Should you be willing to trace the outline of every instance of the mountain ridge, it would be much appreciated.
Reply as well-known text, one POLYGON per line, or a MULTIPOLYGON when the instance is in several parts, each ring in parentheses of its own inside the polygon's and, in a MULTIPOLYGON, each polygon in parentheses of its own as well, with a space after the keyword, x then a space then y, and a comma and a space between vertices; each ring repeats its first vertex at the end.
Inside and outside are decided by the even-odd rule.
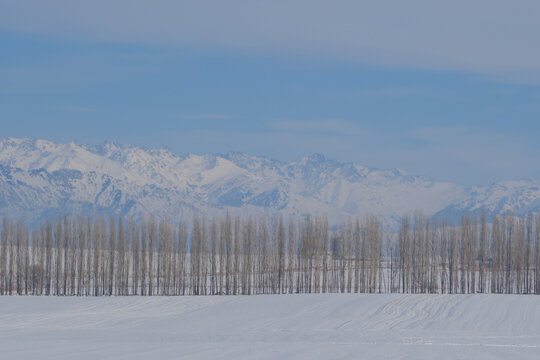
POLYGON ((273 216, 279 213, 288 216, 327 215, 331 224, 336 224, 352 216, 362 216, 368 213, 378 214, 386 226, 395 227, 401 216, 419 209, 429 216, 445 216, 457 219, 462 212, 475 214, 485 208, 489 216, 514 210, 519 214, 540 209, 540 182, 532 180, 505 181, 483 186, 465 186, 408 174, 400 169, 375 169, 351 162, 340 162, 318 153, 288 162, 238 152, 180 156, 166 148, 150 149, 138 146, 106 142, 100 145, 83 145, 75 142, 61 143, 47 140, 7 138, 0 140, 0 212, 24 217, 30 222, 67 213, 120 215, 136 218, 149 214, 187 221, 195 214, 214 217, 227 212, 232 214, 273 216))

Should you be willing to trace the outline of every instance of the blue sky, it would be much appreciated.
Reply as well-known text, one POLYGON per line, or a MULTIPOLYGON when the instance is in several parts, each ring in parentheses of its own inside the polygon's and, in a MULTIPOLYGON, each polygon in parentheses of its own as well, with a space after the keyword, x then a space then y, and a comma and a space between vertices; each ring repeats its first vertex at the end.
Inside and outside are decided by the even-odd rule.
POLYGON ((405 7, 398 1, 367 2, 300 0, 287 2, 231 1, 159 1, 150 3, 141 1, 49 2, 2 0, 0 19, 0 114, 1 138, 10 136, 99 143, 108 140, 154 147, 166 146, 178 154, 241 151, 290 161, 314 153, 379 168, 399 167, 411 173, 467 184, 484 184, 509 179, 540 178, 540 37, 540 4, 533 1, 502 2, 490 1, 443 3, 413 0, 405 7))

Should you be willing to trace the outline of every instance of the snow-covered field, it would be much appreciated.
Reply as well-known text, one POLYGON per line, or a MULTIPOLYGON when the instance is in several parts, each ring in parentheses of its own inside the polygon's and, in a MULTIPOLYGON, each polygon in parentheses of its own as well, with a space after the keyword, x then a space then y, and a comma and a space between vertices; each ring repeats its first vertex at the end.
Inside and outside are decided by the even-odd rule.
POLYGON ((326 295, 281 295, 234 297, 112 297, 108 298, 0 297, 0 359, 233 359, 526 359, 540 359, 540 296, 486 295, 359 295, 330 294, 326 295))

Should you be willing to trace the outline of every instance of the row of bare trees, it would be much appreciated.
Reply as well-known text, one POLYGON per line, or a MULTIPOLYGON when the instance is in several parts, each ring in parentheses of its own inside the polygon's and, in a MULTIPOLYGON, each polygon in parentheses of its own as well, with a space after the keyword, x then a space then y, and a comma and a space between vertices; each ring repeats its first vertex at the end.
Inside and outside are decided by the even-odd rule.
POLYGON ((518 217, 511 215, 497 216, 489 221, 484 214, 478 218, 464 215, 457 225, 444 220, 431 220, 417 212, 413 217, 403 217, 398 234, 384 233, 379 218, 372 216, 348 221, 336 229, 329 230, 327 219, 310 217, 301 221, 277 219, 225 217, 209 221, 195 217, 189 226, 183 223, 173 226, 167 221, 150 218, 135 222, 117 218, 64 217, 52 222, 48 221, 30 230, 23 221, 16 222, 3 218, 0 243, 0 295, 49 295, 72 296, 131 295, 233 295, 301 293, 364 293, 387 292, 416 293, 501 293, 540 294, 540 214, 518 217))
POLYGON ((459 224, 454 225, 445 220, 430 221, 417 212, 413 219, 406 217, 402 220, 397 242, 390 244, 389 258, 390 266, 395 268, 391 271, 389 287, 391 292, 422 293, 478 293, 540 294, 540 214, 536 216, 532 214, 524 217, 518 217, 511 215, 495 216, 489 224, 484 212, 479 218, 463 215, 459 224))

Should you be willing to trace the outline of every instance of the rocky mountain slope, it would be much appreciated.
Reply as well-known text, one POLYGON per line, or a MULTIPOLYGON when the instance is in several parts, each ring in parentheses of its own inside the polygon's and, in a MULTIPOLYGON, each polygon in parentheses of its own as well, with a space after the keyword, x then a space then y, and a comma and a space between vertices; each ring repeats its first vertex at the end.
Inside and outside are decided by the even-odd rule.
POLYGON ((353 163, 342 163, 317 154, 290 163, 239 153, 228 153, 224 155, 197 155, 179 156, 166 149, 146 149, 135 146, 108 143, 98 146, 88 146, 75 143, 63 144, 50 141, 8 138, 0 141, 0 212, 15 217, 24 216, 29 223, 48 217, 55 217, 62 213, 77 214, 113 214, 136 218, 149 214, 168 216, 171 220, 192 218, 194 213, 212 216, 228 212, 233 214, 302 216, 306 214, 326 214, 333 225, 352 216, 372 213, 380 215, 386 225, 394 226, 402 215, 419 209, 427 215, 459 216, 462 212, 477 213, 484 207, 489 215, 515 210, 518 214, 540 209, 540 182, 530 181, 503 182, 487 186, 467 187, 447 182, 441 182, 420 176, 411 176, 398 169, 382 170, 369 168, 353 163))

